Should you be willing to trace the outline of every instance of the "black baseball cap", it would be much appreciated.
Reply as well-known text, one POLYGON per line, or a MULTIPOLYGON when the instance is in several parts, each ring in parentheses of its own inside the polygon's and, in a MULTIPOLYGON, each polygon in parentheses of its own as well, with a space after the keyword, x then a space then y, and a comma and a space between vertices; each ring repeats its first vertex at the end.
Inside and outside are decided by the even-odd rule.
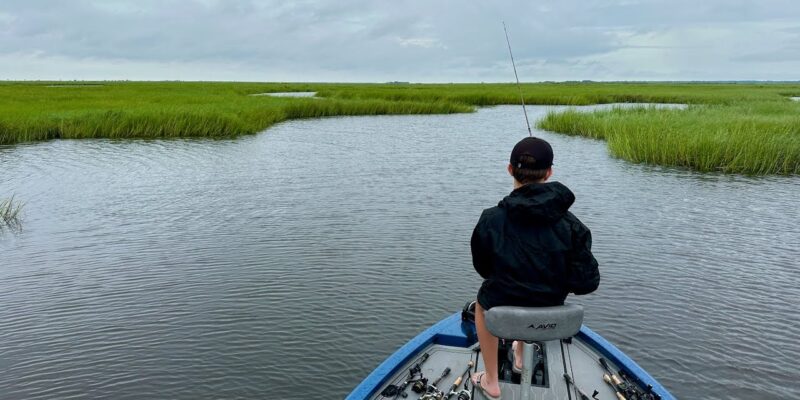
POLYGON ((510 164, 516 168, 537 169, 545 169, 550 168, 553 164, 553 151, 551 145, 546 141, 542 139, 534 137, 527 137, 518 142, 514 147, 511 153, 510 160, 510 164), (529 162, 524 163, 520 162, 520 157, 524 155, 531 156, 536 160, 533 163, 529 162))

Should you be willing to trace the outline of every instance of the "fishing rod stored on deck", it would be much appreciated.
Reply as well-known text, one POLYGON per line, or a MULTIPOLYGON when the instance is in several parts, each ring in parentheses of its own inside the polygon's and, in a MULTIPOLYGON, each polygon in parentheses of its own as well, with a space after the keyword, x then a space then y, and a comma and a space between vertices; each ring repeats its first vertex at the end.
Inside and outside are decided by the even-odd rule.
POLYGON ((463 392, 466 392, 466 399, 469 399, 470 394, 466 390, 466 382, 464 382, 465 388, 462 392, 455 392, 461 384, 464 377, 474 366, 474 362, 470 360, 466 368, 463 373, 459 375, 455 382, 452 385, 450 390, 446 396, 446 399, 450 399, 453 395, 457 396, 458 400, 464 400, 463 392))
POLYGON ((451 370, 451 368, 450 367, 446 367, 439 378, 438 378, 429 386, 432 388, 437 388, 442 379, 443 379, 450 374, 451 370))
POLYGON ((572 378, 568 373, 564 373, 564 377, 568 385, 572 385, 578 392, 580 396, 581 400, 598 400, 596 396, 600 393, 595 389, 591 397, 584 392, 581 388, 577 386, 572 378))
POLYGON ((605 359, 601 357, 599 358, 599 362, 606 371, 608 373, 603 375, 603 380, 613 388, 616 396, 618 400, 627 400, 624 394, 628 389, 627 384, 620 378, 615 374, 611 370, 605 359))
POLYGON ((427 391, 424 395, 420 397, 420 400, 442 400, 446 394, 438 388, 438 386, 442 379, 449 375, 451 371, 451 367, 446 367, 439 378, 436 379, 432 384, 427 387, 427 391))
POLYGON ((625 372, 620 370, 619 375, 627 385, 630 395, 627 399, 634 400, 661 400, 661 398, 658 394, 654 393, 652 385, 648 385, 644 391, 640 390, 638 386, 634 384, 625 372))
POLYGON ((606 358, 599 358, 599 362, 606 371, 608 373, 603 375, 603 380, 614 389, 617 400, 660 400, 660 396, 652 392, 652 386, 648 386, 645 392, 640 390, 637 385, 630 381, 626 374, 621 369, 617 375, 613 372, 605 359, 606 358))
POLYGON ((400 384, 387 386, 380 394, 383 397, 391 397, 396 400, 399 396, 406 397, 409 395, 404 391, 409 384, 418 382, 423 380, 427 381, 427 379, 423 377, 421 368, 423 363, 431 356, 427 353, 424 353, 420 358, 409 370, 407 379, 400 384), (419 378, 414 378, 419 374, 419 378))

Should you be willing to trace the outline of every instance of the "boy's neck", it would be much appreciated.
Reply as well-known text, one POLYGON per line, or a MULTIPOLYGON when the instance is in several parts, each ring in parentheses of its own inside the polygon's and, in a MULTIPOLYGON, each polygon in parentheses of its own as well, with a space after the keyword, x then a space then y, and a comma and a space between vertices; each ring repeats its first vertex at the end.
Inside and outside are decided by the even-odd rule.
MULTIPOLYGON (((518 189, 523 186, 526 186, 515 179, 513 179, 514 185, 514 190, 518 189)), ((541 184, 546 182, 547 180, 548 179, 545 179, 531 183, 534 184, 541 184)))

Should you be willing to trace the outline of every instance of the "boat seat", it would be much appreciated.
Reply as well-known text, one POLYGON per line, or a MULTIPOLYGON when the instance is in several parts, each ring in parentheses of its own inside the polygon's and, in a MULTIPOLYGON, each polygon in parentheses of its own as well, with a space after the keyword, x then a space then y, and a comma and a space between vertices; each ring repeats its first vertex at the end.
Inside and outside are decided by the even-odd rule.
POLYGON ((484 315, 487 329, 494 335, 504 339, 528 341, 529 342, 565 339, 573 336, 579 331, 583 321, 584 311, 581 305, 565 304, 561 306, 545 307, 532 307, 498 306, 490 308, 484 315))

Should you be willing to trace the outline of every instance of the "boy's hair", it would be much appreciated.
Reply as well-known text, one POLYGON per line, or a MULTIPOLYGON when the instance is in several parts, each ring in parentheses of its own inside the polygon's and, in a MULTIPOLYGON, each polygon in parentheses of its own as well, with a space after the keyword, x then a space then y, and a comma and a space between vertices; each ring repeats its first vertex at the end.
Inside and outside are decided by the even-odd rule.
POLYGON ((526 168, 526 165, 531 165, 536 163, 536 159, 532 156, 525 154, 520 156, 519 157, 519 162, 516 166, 512 164, 512 174, 515 179, 523 185, 540 182, 547 177, 548 169, 550 168, 538 169, 526 168))

